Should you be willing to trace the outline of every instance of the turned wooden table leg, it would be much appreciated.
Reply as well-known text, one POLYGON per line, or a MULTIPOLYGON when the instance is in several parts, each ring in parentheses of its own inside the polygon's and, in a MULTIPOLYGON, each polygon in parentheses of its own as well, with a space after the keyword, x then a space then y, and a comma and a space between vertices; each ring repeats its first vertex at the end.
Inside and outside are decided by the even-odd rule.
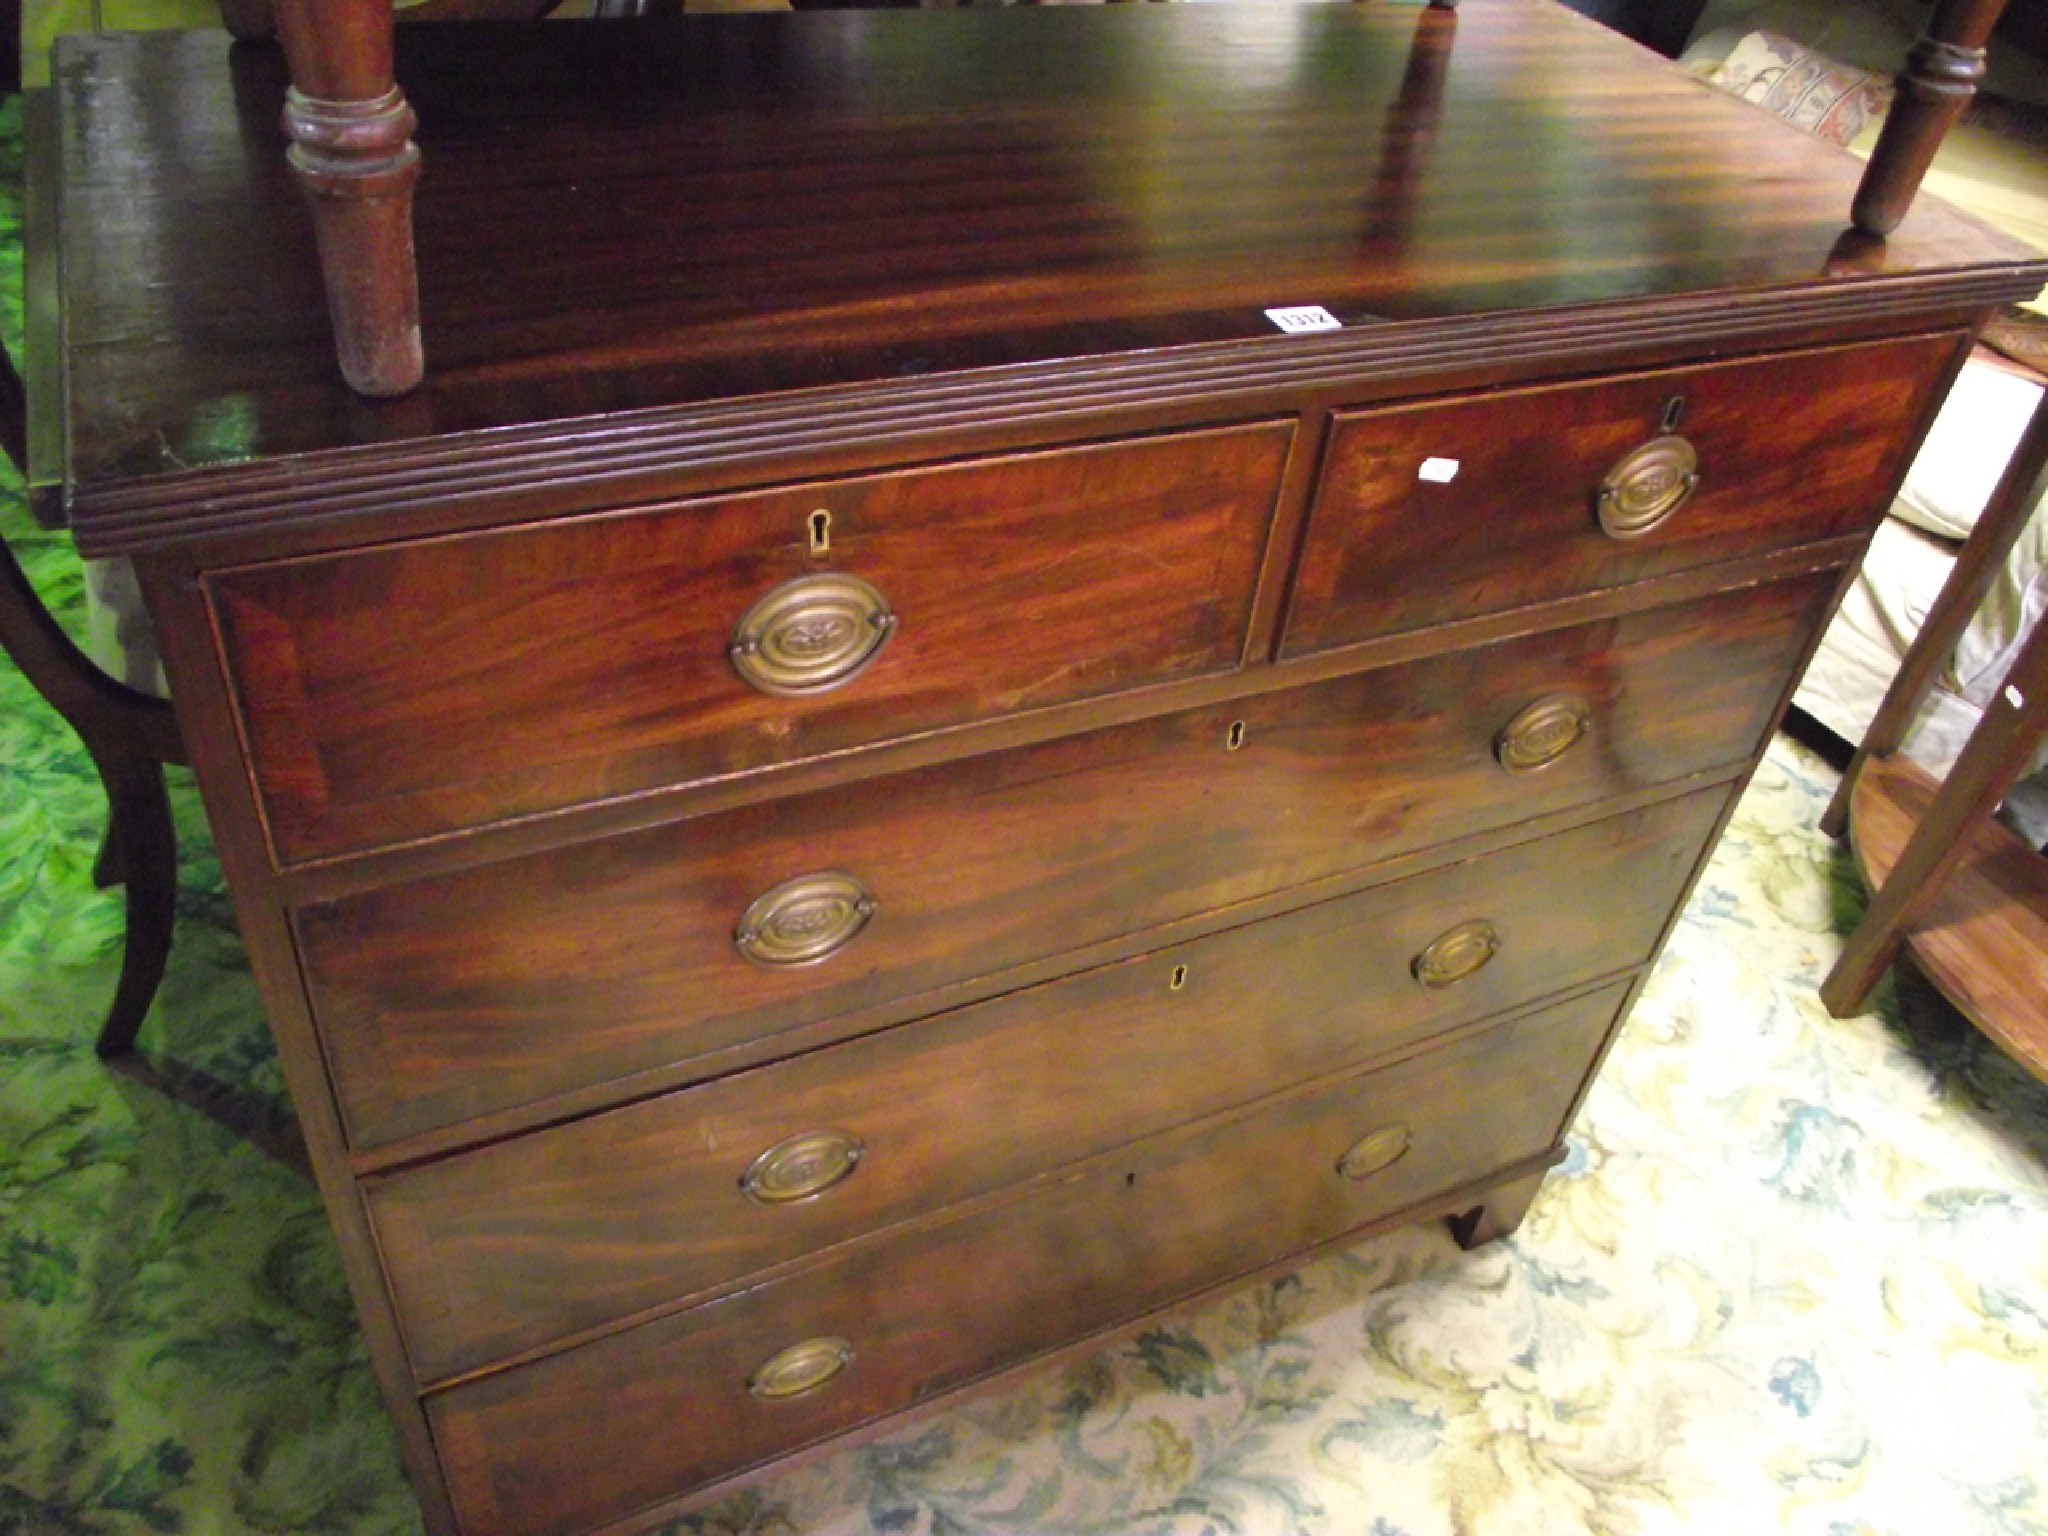
POLYGON ((1984 48, 2007 0, 1942 0, 1897 81, 1897 94, 1852 206, 1852 220, 1857 229, 1882 237, 1894 230, 1904 217, 1948 128, 1969 101, 1985 71, 1984 48))
POLYGON ((417 119, 393 80, 392 0, 278 0, 275 18, 293 78, 283 116, 291 163, 310 199, 340 369, 352 389, 371 396, 401 395, 419 383, 423 373, 412 221, 413 194, 420 170, 420 155, 411 138, 417 119))

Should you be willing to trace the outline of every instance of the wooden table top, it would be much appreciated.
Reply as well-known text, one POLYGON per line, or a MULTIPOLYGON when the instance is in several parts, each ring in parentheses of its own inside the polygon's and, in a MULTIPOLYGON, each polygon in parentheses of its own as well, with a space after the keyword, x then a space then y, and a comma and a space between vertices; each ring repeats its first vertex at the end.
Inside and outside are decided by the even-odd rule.
POLYGON ((1456 345, 1511 350, 1542 325, 1672 327, 1878 308, 1904 294, 1977 305, 2032 292, 2048 275, 2043 259, 1926 197, 1887 243, 1847 233, 1859 164, 1546 0, 1468 0, 1455 17, 1402 4, 1153 6, 748 15, 633 22, 401 27, 397 76, 421 115, 417 245, 429 377, 411 397, 380 403, 355 397, 335 372, 308 221, 276 127, 286 81, 280 53, 201 32, 68 40, 57 60, 70 495, 83 540, 118 545, 187 490, 195 471, 495 430, 523 443, 563 422, 855 386, 926 390, 974 368, 989 409, 1111 359, 1153 389, 1202 375, 1249 381, 1320 358, 1355 374, 1456 345), (1265 310, 1319 304, 1346 323, 1339 333, 1281 336, 1265 310))

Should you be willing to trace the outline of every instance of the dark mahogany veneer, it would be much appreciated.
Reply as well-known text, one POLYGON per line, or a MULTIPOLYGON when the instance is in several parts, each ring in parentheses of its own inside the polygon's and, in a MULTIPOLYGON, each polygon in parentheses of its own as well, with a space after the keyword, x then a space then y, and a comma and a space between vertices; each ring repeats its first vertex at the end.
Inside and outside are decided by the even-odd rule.
MULTIPOLYGON (((338 378, 308 209, 277 145, 284 57, 197 34, 68 42, 34 270, 58 275, 62 345, 36 363, 36 439, 86 552, 135 556, 236 906, 388 1407, 434 1536, 627 1536, 807 1447, 878 1426, 1382 1226, 1445 1215, 1468 1244, 1511 1232, 1530 1202, 1931 414, 1987 312, 2038 289, 2048 264, 1924 198, 1884 241, 1848 229, 1858 165, 1544 0, 1467 0, 1457 11, 1377 4, 876 11, 405 31, 395 73, 420 114, 415 233, 426 381, 401 399, 365 400, 338 378), (821 693, 762 691, 851 636, 859 666, 821 693), (1305 305, 1333 328, 1286 334, 1267 313, 1305 305)), ((291 111, 330 237, 348 186, 402 202, 413 174, 402 101, 349 123, 316 99, 291 111)), ((322 65, 335 101, 381 91, 375 28, 322 65)), ((280 14, 306 88, 313 5, 280 14)), ((405 293, 343 295, 404 328, 405 293)))

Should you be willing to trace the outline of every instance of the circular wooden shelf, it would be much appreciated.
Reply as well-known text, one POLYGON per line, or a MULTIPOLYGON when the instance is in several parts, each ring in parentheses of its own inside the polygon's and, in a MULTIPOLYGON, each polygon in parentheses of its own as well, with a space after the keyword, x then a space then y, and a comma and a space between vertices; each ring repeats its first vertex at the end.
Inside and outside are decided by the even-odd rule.
MULTIPOLYGON (((1956 1007, 2038 1079, 2048 1083, 2048 861, 1995 819, 1986 817, 1964 832, 1965 851, 1959 865, 1904 941, 1916 964, 1956 1007)), ((1901 755, 1866 762, 1853 789, 1850 820, 1852 847, 1861 873, 1872 892, 1887 881, 1912 831, 1926 814, 1940 786, 1936 780, 1901 755)))

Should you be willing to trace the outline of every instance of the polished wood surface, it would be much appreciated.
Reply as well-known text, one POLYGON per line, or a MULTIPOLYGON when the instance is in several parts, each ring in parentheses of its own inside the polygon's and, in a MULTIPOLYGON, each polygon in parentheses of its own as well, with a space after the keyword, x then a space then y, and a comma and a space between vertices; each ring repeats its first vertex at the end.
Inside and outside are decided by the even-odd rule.
POLYGON ((1501 1166, 1553 1144, 1587 1050, 1604 1033, 1619 998, 1611 989, 1376 1073, 1260 1106, 1180 1140, 1131 1150, 1013 1201, 1000 1201, 705 1307, 429 1399, 429 1411, 447 1454, 458 1511, 470 1536, 555 1536, 656 1501, 668 1493, 914 1402, 1061 1342, 1080 1320, 1125 1318, 1252 1266, 1252 1255, 1299 1249, 1449 1188, 1473 1165, 1501 1166), (805 1398, 762 1404, 747 1392, 749 1374, 780 1347, 814 1335, 845 1337, 856 1352, 842 1379, 805 1398), (1409 1128, 1409 1151, 1381 1172, 1354 1182, 1336 1167, 1355 1140, 1392 1124, 1409 1128), (572 1502, 571 1490, 605 1488, 602 1505, 572 1502))
MULTIPOLYGON (((1958 1009, 2032 1075, 2048 1083, 2048 859, 1992 816, 1982 814, 1948 832, 1956 856, 1910 924, 1896 929, 1900 947, 1958 1009)), ((1889 887, 1918 828, 1933 821, 1944 787, 1906 757, 1872 758, 1856 787, 1853 818, 1854 848, 1861 873, 1874 892, 1889 887)), ((1861 1006, 1862 999, 1824 992, 1824 998, 1845 1013, 1861 1006)))
MULTIPOLYGON (((686 18, 669 23, 403 29, 397 57, 431 166, 416 207, 422 308, 436 359, 426 385, 400 402, 363 402, 334 375, 306 217, 274 142, 286 78, 277 54, 200 35, 67 40, 63 172, 72 384, 71 501, 88 547, 143 541, 220 519, 236 483, 262 484, 261 518, 278 523, 315 484, 265 475, 263 460, 352 447, 358 469, 444 462, 469 485, 528 450, 595 470, 632 424, 615 413, 832 385, 894 385, 907 429, 958 433, 967 423, 938 377, 956 369, 1050 362, 1074 385, 1090 362, 1134 350, 1154 389, 1259 377, 1275 364, 1405 350, 1406 370, 1444 366, 1456 340, 1478 339, 1481 356, 1559 337, 1489 323, 1505 312, 1559 310, 1577 335, 1625 321, 1639 346, 1675 325, 1699 335, 1807 314, 1880 314, 1909 292, 1975 306, 2039 286, 2040 260, 1926 199, 1887 242, 1841 240, 1857 166, 1557 7, 1523 0, 1467 0, 1429 124, 1393 113, 1420 13, 1400 6, 1132 7, 686 18), (1349 323, 1324 337, 1279 336, 1264 309, 1318 303, 1349 323), (1432 152, 1391 186, 1380 172, 1426 129, 1432 152), (603 431, 562 439, 551 425, 576 415, 605 418, 603 431), (201 500, 189 476, 242 464, 201 500), (487 442, 448 438, 481 427, 523 429, 487 442)), ((759 453, 792 450, 803 439, 763 404, 734 408, 759 453)), ((995 372, 976 393, 993 407, 1010 377, 995 372)))
POLYGON ((1482 648, 861 786, 802 797, 303 908, 295 918, 309 991, 351 1140, 360 1148, 714 1051, 734 1042, 914 994, 1497 828, 1736 763, 1756 748, 1776 694, 1832 597, 1832 573, 1482 648), (770 970, 742 961, 731 942, 736 919, 759 892, 813 869, 844 869, 865 880, 880 902, 874 921, 841 953, 815 966, 770 970), (1560 759, 1529 773, 1504 769, 1496 745, 1504 728, 1532 703, 1560 695, 1585 701, 1592 726, 1560 759))
POLYGON ((68 505, 85 549, 133 551, 368 1344, 433 1535, 645 1528, 809 1440, 894 1414, 1381 1221, 1451 1215, 1464 1241, 1503 1237, 1521 1217, 1863 542, 1986 308, 2032 292, 2048 264, 1927 202, 1885 243, 1842 232, 1853 163, 1544 2, 1471 0, 1463 7, 1177 7, 721 18, 623 27, 484 28, 402 38, 395 73, 422 111, 418 237, 430 375, 405 399, 366 402, 334 377, 307 216, 272 139, 285 76, 276 53, 183 38, 83 42, 59 65, 62 367, 68 505), (729 645, 738 616, 795 576, 871 579, 901 625, 866 672, 808 701, 753 694, 729 645), (1452 500, 1407 523, 1331 493, 1380 420, 1441 423, 1490 406, 1510 447, 1462 446, 1452 500), (763 892, 828 871, 859 934, 803 976, 760 973, 733 948, 763 892), (1607 533, 1685 477, 1674 442, 1633 458, 1627 496, 1595 497, 1617 453, 1694 431, 1701 482, 1674 520, 1615 556, 1607 533), (854 1172, 759 1230, 738 1180, 790 1184, 854 1172), (854 1362, 815 1395, 726 1411, 733 1383, 788 1387, 837 1364, 843 1335, 854 1362), (1267 308, 1324 304, 1338 329, 1282 335, 1267 308), (816 488, 856 488, 813 553, 816 488), (1556 398, 1591 403, 1530 437, 1513 424, 1556 398), (1382 1051, 1357 1117, 1333 1082, 1382 1051), (1705 381, 1668 422, 1668 377, 1705 381))
POLYGON ((418 1371, 429 1381, 641 1311, 1228 1107, 1254 1082, 1284 1085, 1323 1075, 1514 1005, 1631 968, 1646 958, 1727 797, 1718 787, 1643 812, 1151 955, 375 1182, 367 1192, 418 1371), (823 1128, 850 1133, 867 1151, 845 1183, 801 1204, 769 1209, 746 1200, 738 1183, 755 1156, 788 1137, 823 1128), (1476 973, 1440 989, 1417 982, 1415 961, 1445 931, 1477 918, 1495 926, 1501 947, 1476 973), (1582 892, 1570 905, 1554 900, 1561 876, 1582 892))
POLYGON ((1235 667, 1242 653, 1254 582, 1292 427, 1279 422, 763 492, 477 537, 421 542, 227 572, 210 583, 277 854, 282 863, 820 755, 871 741, 1235 667), (728 651, 750 606, 786 581, 838 571, 867 581, 894 614, 894 628, 865 672, 799 699, 762 692, 738 671, 728 651), (815 548, 812 519, 823 511, 826 548, 815 548))
POLYGON ((1283 656, 1645 578, 1782 544, 1823 538, 1866 525, 1869 508, 1903 472, 1903 445, 1885 424, 1924 412, 1954 336, 1923 338, 1337 416, 1281 641, 1283 656), (1626 542, 1607 535, 1593 516, 1597 492, 1616 462, 1643 443, 1682 437, 1698 456, 1699 489, 1656 528, 1626 542), (1423 471, 1433 459, 1452 476, 1433 481, 1423 471))

